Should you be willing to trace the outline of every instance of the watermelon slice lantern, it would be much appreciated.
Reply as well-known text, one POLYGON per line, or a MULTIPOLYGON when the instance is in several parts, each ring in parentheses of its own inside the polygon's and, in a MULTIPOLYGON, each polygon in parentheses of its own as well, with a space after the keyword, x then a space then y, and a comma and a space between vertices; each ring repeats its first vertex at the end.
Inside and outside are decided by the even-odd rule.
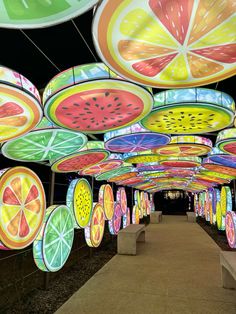
POLYGON ((173 1, 159 0, 142 0, 138 1, 120 0, 115 1, 109 0, 104 0, 99 5, 96 11, 93 26, 94 43, 101 58, 110 68, 123 77, 140 84, 161 88, 174 88, 198 86, 220 81, 235 74, 236 49, 235 36, 235 1, 225 1, 217 0, 213 2, 209 1, 179 0, 173 1))
POLYGON ((169 90, 159 93, 154 96, 155 101, 153 110, 141 122, 144 127, 152 131, 170 134, 199 134, 219 130, 230 125, 233 121, 235 106, 233 98, 226 94, 218 91, 202 88, 190 88, 192 89, 173 90, 169 90))
POLYGON ((224 152, 232 155, 236 155, 236 128, 230 128, 219 132, 219 133, 216 140, 216 147, 220 149, 220 150, 224 152))
POLYGON ((160 164, 166 166, 170 167, 193 168, 197 167, 201 165, 201 159, 198 157, 161 157, 160 164))
POLYGON ((118 129, 132 124, 144 118, 150 111, 153 105, 153 98, 151 93, 145 88, 123 80, 115 78, 110 78, 111 74, 108 68, 102 67, 103 71, 96 71, 101 65, 96 63, 90 65, 90 70, 94 74, 92 78, 88 77, 86 81, 84 77, 75 78, 75 72, 79 72, 80 66, 73 68, 71 80, 64 82, 62 78, 64 74, 62 73, 52 80, 57 83, 57 88, 48 96, 50 89, 50 83, 46 89, 44 99, 45 113, 49 120, 59 126, 75 131, 79 131, 87 133, 103 133, 105 131, 118 129))

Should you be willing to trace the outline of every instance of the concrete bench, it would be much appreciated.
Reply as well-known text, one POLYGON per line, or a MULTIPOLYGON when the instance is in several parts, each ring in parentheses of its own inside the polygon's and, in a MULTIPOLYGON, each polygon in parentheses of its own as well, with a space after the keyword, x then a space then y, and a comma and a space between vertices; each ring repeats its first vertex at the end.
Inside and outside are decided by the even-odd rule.
POLYGON ((222 285, 224 288, 231 289, 236 289, 236 252, 233 252, 221 251, 220 254, 221 273, 222 279, 222 285))
POLYGON ((193 212, 186 212, 187 217, 187 221, 190 222, 196 222, 196 214, 193 212))
POLYGON ((157 224, 161 222, 162 220, 162 211, 153 211, 155 212, 151 212, 150 217, 150 223, 153 224, 157 224))
POLYGON ((136 242, 145 242, 145 225, 141 224, 132 224, 119 231, 117 241, 117 250, 118 254, 127 255, 136 255, 136 242))

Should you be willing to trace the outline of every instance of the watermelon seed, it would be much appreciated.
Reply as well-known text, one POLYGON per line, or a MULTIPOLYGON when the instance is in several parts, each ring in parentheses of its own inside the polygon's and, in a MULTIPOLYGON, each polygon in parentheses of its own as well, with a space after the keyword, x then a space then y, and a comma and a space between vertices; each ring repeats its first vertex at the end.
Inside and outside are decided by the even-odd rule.
POLYGON ((119 99, 119 97, 115 97, 114 99, 115 101, 119 99))
POLYGON ((69 116, 73 115, 71 113, 66 113, 65 115, 69 116))
POLYGON ((132 105, 132 104, 128 104, 127 107, 133 106, 132 105))
POLYGON ((104 110, 104 107, 99 108, 102 110, 104 110))
POLYGON ((112 105, 113 104, 108 104, 107 107, 111 107, 112 105))
POLYGON ((134 110, 139 110, 139 107, 135 107, 137 108, 134 108, 134 110))
POLYGON ((85 107, 84 110, 86 110, 86 111, 90 109, 85 107))
POLYGON ((113 111, 109 113, 111 113, 112 114, 116 112, 114 111, 113 111))
POLYGON ((76 126, 76 128, 80 128, 80 126, 76 126))
POLYGON ((95 101, 98 99, 95 97, 91 98, 95 101))
POLYGON ((99 105, 99 104, 95 104, 95 105, 98 109, 99 105))
POLYGON ((62 109, 68 109, 68 107, 62 107, 62 109))
POLYGON ((91 111, 87 111, 88 114, 92 114, 92 112, 91 111))
POLYGON ((81 119, 84 120, 84 121, 88 119, 86 118, 81 119))
POLYGON ((118 111, 116 110, 120 110, 120 108, 116 108, 115 110, 118 111))
POLYGON ((104 117, 104 120, 108 120, 108 118, 106 117, 104 117))
POLYGON ((106 97, 110 95, 110 93, 109 92, 105 92, 105 95, 106 97))
POLYGON ((80 105, 78 103, 74 103, 73 105, 79 107, 80 105))

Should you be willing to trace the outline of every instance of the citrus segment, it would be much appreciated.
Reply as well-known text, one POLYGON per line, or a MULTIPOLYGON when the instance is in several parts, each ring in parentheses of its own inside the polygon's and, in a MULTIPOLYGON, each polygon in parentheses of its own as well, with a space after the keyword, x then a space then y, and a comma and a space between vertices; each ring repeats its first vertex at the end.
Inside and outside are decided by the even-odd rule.
POLYGON ((98 247, 100 244, 102 240, 104 232, 105 224, 105 217, 103 208, 101 204, 98 203, 94 206, 91 219, 89 225, 84 229, 85 231, 85 237, 87 245, 91 247, 98 247))
POLYGON ((105 218, 108 220, 111 220, 113 216, 114 212, 114 200, 113 191, 110 185, 108 184, 104 184, 106 185, 102 185, 99 190, 99 202, 102 206, 104 209, 105 218))
POLYGON ((217 61, 224 63, 232 63, 236 62, 236 44, 229 44, 227 45, 214 47, 210 47, 206 48, 192 50, 192 52, 201 56, 212 59, 212 60, 217 61))
POLYGON ((107 160, 105 161, 104 161, 95 165, 89 166, 91 167, 86 168, 79 173, 82 175, 89 175, 93 176, 94 175, 98 175, 105 172, 109 171, 113 169, 119 168, 123 163, 123 161, 121 160, 107 160))
POLYGON ((46 204, 44 190, 41 182, 34 172, 24 167, 16 167, 6 170, 1 176, 0 181, 1 185, 0 194, 1 201, 0 212, 0 238, 5 246, 14 249, 21 249, 31 244, 34 240, 41 226, 45 213, 45 208, 46 204))

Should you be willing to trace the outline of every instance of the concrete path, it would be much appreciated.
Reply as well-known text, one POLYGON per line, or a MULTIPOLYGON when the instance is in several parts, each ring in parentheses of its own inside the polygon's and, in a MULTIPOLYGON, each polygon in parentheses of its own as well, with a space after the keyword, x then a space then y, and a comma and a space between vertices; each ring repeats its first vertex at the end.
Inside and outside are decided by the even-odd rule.
POLYGON ((146 230, 146 243, 138 243, 137 256, 126 256, 116 255, 58 310, 56 314, 80 314, 84 313, 93 314, 114 314, 179 313, 194 313, 205 314, 209 313, 236 314, 236 291, 221 288, 219 256, 219 248, 211 238, 195 223, 187 223, 185 216, 164 216, 161 224, 149 225, 146 230))

